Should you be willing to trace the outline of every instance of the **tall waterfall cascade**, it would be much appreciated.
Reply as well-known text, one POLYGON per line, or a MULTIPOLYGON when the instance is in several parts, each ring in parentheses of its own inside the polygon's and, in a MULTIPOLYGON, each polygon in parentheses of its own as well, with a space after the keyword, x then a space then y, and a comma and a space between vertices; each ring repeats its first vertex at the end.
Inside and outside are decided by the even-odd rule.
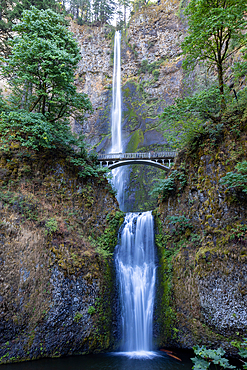
MULTIPOLYGON (((138 214, 132 212, 126 215, 120 243, 116 248, 115 259, 121 308, 122 343, 121 350, 130 357, 148 357, 153 356, 152 347, 153 321, 153 313, 155 289, 155 278, 156 274, 155 259, 154 232, 153 217, 151 211, 138 214)), ((118 30, 115 34, 114 47, 114 64, 112 94, 112 142, 111 153, 122 153, 121 111, 121 34, 118 30)), ((117 197, 121 209, 124 209, 124 184, 126 176, 126 169, 120 167, 112 171, 113 175, 113 184, 117 192, 117 197)))
POLYGON ((130 356, 143 356, 152 354, 153 314, 155 291, 155 279, 156 275, 155 258, 154 231, 154 225, 152 213, 149 211, 140 214, 130 213, 126 215, 120 243, 116 248, 116 255, 115 260, 116 264, 117 278, 119 283, 121 310, 121 321, 123 342, 121 348, 123 352, 131 353, 130 356))

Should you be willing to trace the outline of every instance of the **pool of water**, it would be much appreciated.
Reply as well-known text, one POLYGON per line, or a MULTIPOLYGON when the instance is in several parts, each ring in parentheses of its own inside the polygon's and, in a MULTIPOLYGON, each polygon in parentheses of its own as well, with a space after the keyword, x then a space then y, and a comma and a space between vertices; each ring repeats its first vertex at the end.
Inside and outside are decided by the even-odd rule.
POLYGON ((180 361, 160 351, 155 352, 151 352, 145 355, 136 353, 115 353, 99 354, 80 356, 75 356, 52 359, 44 359, 33 361, 12 364, 2 365, 0 366, 0 370, 107 370, 105 369, 114 370, 191 370, 192 364, 190 357, 192 357, 192 353, 184 352, 172 352, 172 355, 180 359, 180 361))

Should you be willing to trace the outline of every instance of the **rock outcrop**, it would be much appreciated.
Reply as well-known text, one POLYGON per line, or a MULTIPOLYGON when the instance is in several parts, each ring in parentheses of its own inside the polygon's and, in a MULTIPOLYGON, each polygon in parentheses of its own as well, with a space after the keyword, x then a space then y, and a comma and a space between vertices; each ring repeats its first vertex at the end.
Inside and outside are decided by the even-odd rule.
POLYGON ((118 211, 117 204, 107 181, 103 177, 82 179, 78 175, 80 169, 71 165, 62 153, 23 153, 18 149, 7 155, 2 154, 0 158, 0 282, 0 363, 81 353, 87 353, 108 350, 114 346, 114 324, 115 318, 114 299, 114 274, 111 255, 117 242, 118 227, 123 220, 122 213, 118 211))

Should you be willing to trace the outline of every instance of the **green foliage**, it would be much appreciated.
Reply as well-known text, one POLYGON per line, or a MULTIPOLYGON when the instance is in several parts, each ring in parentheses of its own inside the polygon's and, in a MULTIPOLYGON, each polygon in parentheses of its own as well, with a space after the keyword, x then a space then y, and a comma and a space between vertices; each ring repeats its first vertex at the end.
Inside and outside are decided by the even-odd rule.
POLYGON ((165 179, 158 180, 158 182, 149 193, 152 196, 156 196, 162 193, 163 199, 165 199, 174 192, 176 187, 175 176, 172 171, 172 174, 165 179))
POLYGON ((231 240, 235 240, 239 242, 244 241, 247 239, 247 225, 243 224, 238 224, 231 228, 230 233, 231 231, 229 239, 231 240))
POLYGON ((73 321, 77 323, 78 323, 83 316, 83 314, 81 314, 81 313, 77 311, 74 316, 73 321))
POLYGON ((5 152, 9 151, 14 143, 26 148, 35 150, 48 149, 54 149, 59 147, 70 148, 71 145, 77 143, 71 132, 69 127, 62 122, 50 122, 40 113, 29 112, 23 109, 18 109, 20 110, 6 112, 2 112, 0 116, 0 150, 5 152))
MULTIPOLYGON (((245 358, 247 358, 247 338, 243 338, 243 340, 242 342, 236 341, 231 342, 231 344, 235 347, 239 349, 239 353, 240 357, 245 358)), ((247 369, 247 362, 242 361, 243 363, 243 369, 247 369)))
POLYGON ((236 367, 237 366, 230 365, 228 360, 223 357, 225 353, 225 351, 221 348, 219 348, 215 350, 208 349, 207 350, 205 346, 200 347, 196 345, 193 349, 196 355, 196 357, 191 359, 194 364, 193 369, 198 370, 204 370, 208 369, 211 363, 212 363, 221 367, 222 368, 231 369, 235 369, 236 367))
POLYGON ((185 169, 183 164, 179 170, 173 170, 169 176, 167 178, 159 180, 158 181, 157 183, 150 192, 149 194, 152 196, 156 196, 160 194, 162 194, 163 201, 164 200, 168 198, 168 197, 174 193, 177 188, 179 191, 183 189, 187 182, 187 176, 185 173, 185 169))
POLYGON ((8 43, 8 38, 12 38, 12 32, 13 25, 21 19, 23 10, 28 9, 32 6, 35 6, 40 9, 45 9, 50 8, 54 10, 60 10, 60 4, 54 0, 21 0, 23 1, 15 0, 1 0, 0 5, 0 54, 4 54, 6 55, 10 53, 11 49, 8 43))
POLYGON ((201 236, 197 234, 191 233, 190 236, 190 240, 192 244, 193 242, 193 244, 198 246, 201 242, 201 236))
POLYGON ((155 81, 158 81, 160 73, 160 71, 156 69, 152 71, 152 75, 154 76, 155 81))
POLYGON ((7 78, 12 89, 12 93, 10 98, 11 108, 24 109, 29 112, 34 112, 41 113, 44 117, 44 119, 52 123, 59 121, 68 124, 68 117, 72 116, 81 123, 82 121, 84 112, 91 109, 91 105, 86 95, 81 93, 77 93, 74 83, 74 73, 80 58, 79 50, 76 42, 71 32, 69 32, 64 18, 51 10, 42 10, 32 7, 32 9, 24 11, 22 21, 14 26, 14 31, 18 33, 13 39, 11 43, 12 47, 12 52, 9 58, 5 59, 1 67, 2 75, 7 78))
POLYGON ((208 128, 210 121, 214 122, 214 126, 218 131, 220 124, 218 118, 220 111, 221 96, 218 87, 212 86, 211 88, 197 93, 192 96, 176 99, 175 104, 165 108, 161 116, 161 124, 164 131, 164 136, 172 147, 176 148, 179 147, 183 147, 190 145, 208 131, 213 128, 208 128))
POLYGON ((140 69, 138 71, 139 74, 148 72, 149 73, 153 73, 154 77, 158 77, 159 77, 158 70, 159 67, 162 62, 160 59, 160 61, 156 61, 152 63, 149 64, 147 59, 143 59, 145 60, 142 60, 140 69), (155 71, 157 72, 154 72, 155 71), (158 73, 158 76, 157 75, 158 73))
POLYGON ((47 220, 46 219, 45 226, 45 233, 46 235, 51 234, 57 231, 58 229, 58 223, 56 219, 52 218, 51 218, 47 220))
POLYGON ((115 5, 114 1, 104 0, 93 0, 92 4, 93 14, 93 20, 97 22, 104 23, 105 23, 110 20, 113 16, 114 11, 115 9, 115 5))
POLYGON ((13 210, 23 217, 28 220, 36 221, 38 218, 39 213, 38 212, 39 205, 38 204, 31 196, 26 196, 22 194, 14 193, 16 192, 7 191, 5 192, 1 191, 0 195, 0 199, 4 204, 9 205, 13 208, 13 210))
MULTIPOLYGON (((230 56, 231 56, 246 43, 246 38, 244 32, 247 23, 244 16, 246 11, 246 0, 191 0, 185 10, 185 13, 188 17, 188 33, 182 45, 183 52, 186 57, 183 65, 191 70, 199 60, 203 61, 210 67, 217 67, 218 81, 218 86, 222 95, 224 92, 224 64, 230 56)), ((224 108, 224 100, 223 98, 221 107, 224 108)))
POLYGON ((91 104, 85 93, 77 93, 74 83, 74 73, 80 58, 78 46, 63 17, 49 9, 41 11, 32 6, 31 10, 24 11, 22 19, 14 28, 17 34, 12 41, 12 53, 8 59, 4 59, 1 69, 3 76, 9 79, 9 83, 12 88, 12 93, 6 102, 1 96, 0 103, 2 110, 0 117, 0 150, 6 152, 15 148, 22 147, 29 150, 62 150, 68 152, 68 160, 74 165, 80 167, 79 176, 84 178, 90 176, 98 176, 109 171, 96 165, 96 155, 88 157, 83 135, 76 137, 71 132, 68 119, 73 116, 77 122, 82 123, 85 112, 93 110, 91 104))
POLYGON ((124 220, 124 213, 120 211, 116 211, 116 213, 115 214, 109 213, 107 216, 107 223, 108 225, 103 234, 96 239, 96 240, 89 236, 89 240, 91 244, 95 247, 96 252, 100 255, 103 260, 107 260, 110 257, 112 257, 114 249, 117 244, 117 235, 119 227, 120 227, 124 220))
POLYGON ((95 307, 91 306, 89 306, 88 311, 87 310, 88 314, 93 315, 96 311, 95 307))
POLYGON ((174 226, 176 226, 171 229, 171 234, 174 235, 180 235, 185 233, 186 229, 193 229, 193 224, 192 224, 190 219, 189 219, 183 215, 181 216, 168 216, 166 220, 169 222, 169 225, 174 226))
POLYGON ((246 194, 247 194, 247 161, 245 160, 240 163, 238 163, 235 167, 235 171, 228 172, 225 176, 220 179, 220 182, 224 185, 229 189, 234 189, 239 190, 246 194))

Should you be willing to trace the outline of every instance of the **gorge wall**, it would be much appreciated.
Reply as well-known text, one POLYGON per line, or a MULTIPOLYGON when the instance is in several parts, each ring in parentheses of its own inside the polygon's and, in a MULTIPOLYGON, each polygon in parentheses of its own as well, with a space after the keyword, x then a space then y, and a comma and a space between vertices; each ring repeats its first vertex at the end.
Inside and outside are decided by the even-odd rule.
POLYGON ((61 153, 26 153, 17 148, 13 148, 12 153, 7 155, 1 154, 0 161, 0 283, 0 363, 65 355, 103 351, 114 347, 115 316, 114 301, 115 297, 114 282, 114 274, 111 255, 117 242, 117 234, 119 226, 123 220, 122 213, 118 211, 116 199, 111 194, 108 182, 102 177, 82 179, 78 175, 79 169, 71 165, 61 153))
POLYGON ((237 111, 228 116, 223 117, 222 124, 210 134, 204 134, 195 139, 194 146, 180 153, 170 176, 174 176, 173 190, 165 193, 160 198, 159 205, 155 212, 157 223, 157 230, 156 241, 160 258, 158 298, 160 306, 157 310, 158 320, 161 330, 157 337, 158 345, 174 346, 189 348, 197 344, 215 348, 222 347, 232 354, 236 353, 236 349, 231 345, 231 340, 240 341, 247 333, 247 292, 246 288, 247 258, 247 200, 245 195, 239 191, 228 190, 220 183, 220 179, 228 172, 233 170, 236 164, 247 159, 247 128, 246 113, 242 116, 237 111))

